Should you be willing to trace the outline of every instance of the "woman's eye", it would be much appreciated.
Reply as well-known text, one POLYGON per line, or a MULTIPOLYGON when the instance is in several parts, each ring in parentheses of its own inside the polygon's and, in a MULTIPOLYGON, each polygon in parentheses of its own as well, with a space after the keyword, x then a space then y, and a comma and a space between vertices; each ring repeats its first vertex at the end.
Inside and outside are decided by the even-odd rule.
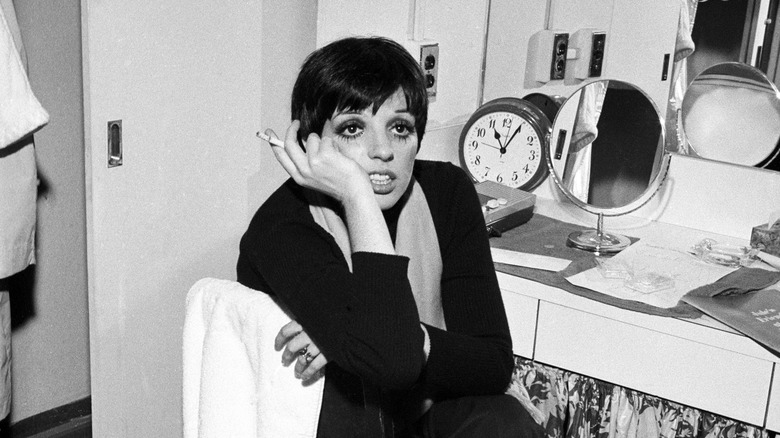
POLYGON ((362 133, 362 129, 360 125, 354 124, 350 124, 340 127, 337 131, 338 135, 348 138, 354 138, 360 136, 362 133))
POLYGON ((407 136, 413 132, 413 127, 407 124, 403 123, 397 123, 392 127, 392 131, 397 135, 402 136, 407 136))

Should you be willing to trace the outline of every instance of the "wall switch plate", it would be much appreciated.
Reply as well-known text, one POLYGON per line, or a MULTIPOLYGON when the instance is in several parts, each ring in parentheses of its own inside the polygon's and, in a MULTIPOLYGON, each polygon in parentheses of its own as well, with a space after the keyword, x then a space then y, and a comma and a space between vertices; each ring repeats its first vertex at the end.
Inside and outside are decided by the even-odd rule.
POLYGON ((425 42, 420 45, 419 57, 419 61, 422 68, 426 83, 427 94, 430 102, 434 101, 437 95, 438 83, 439 79, 438 75, 439 61, 439 47, 438 43, 431 43, 425 42))

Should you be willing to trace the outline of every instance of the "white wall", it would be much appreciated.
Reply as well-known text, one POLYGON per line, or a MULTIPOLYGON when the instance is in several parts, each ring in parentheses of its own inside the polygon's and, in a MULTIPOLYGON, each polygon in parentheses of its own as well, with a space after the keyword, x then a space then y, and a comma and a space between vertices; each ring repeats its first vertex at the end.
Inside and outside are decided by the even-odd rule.
POLYGON ((375 1, 369 4, 361 0, 320 0, 317 27, 317 44, 321 45, 338 38, 350 35, 381 35, 395 40, 412 50, 422 41, 436 42, 439 46, 439 62, 437 95, 429 109, 429 120, 419 157, 459 163, 457 144, 463 123, 478 106, 480 101, 484 38, 487 14, 487 0, 433 0, 375 1), (345 19, 345 11, 349 11, 349 20, 345 19))
POLYGON ((83 0, 86 141, 87 145, 87 210, 93 434, 106 437, 181 436, 181 335, 186 291, 199 278, 209 276, 234 279, 238 242, 255 208, 285 178, 268 147, 255 137, 255 131, 267 126, 284 131, 289 119, 289 91, 302 58, 313 49, 316 5, 313 1, 268 0, 219 2, 182 0, 155 1, 83 0), (124 164, 117 168, 106 168, 106 122, 117 119, 123 120, 124 164))
MULTIPOLYGON (((549 2, 524 2, 520 8, 515 0, 491 0, 491 8, 485 80, 485 100, 508 96, 523 97, 530 93, 541 93, 566 97, 586 82, 596 79, 620 79, 637 85, 649 94, 659 108, 663 119, 665 115, 672 78, 662 79, 664 54, 673 55, 675 44, 680 4, 678 0, 639 1, 627 0, 553 0, 549 2), (575 32, 585 28, 591 28, 607 32, 603 72, 600 78, 581 80, 570 77, 565 80, 554 80, 542 83, 531 79, 526 67, 532 57, 528 42, 533 35, 543 30, 553 30, 569 33, 571 50, 576 48, 572 38, 575 32)), ((572 68, 575 60, 569 58, 566 68, 572 68)))
POLYGON ((13 393, 11 423, 88 396, 90 392, 88 337, 83 132, 80 15, 79 0, 26 0, 14 2, 27 53, 30 80, 35 94, 50 114, 50 124, 34 135, 39 175, 42 182, 38 205, 37 244, 35 274, 31 289, 11 297, 15 324, 22 324, 13 331, 12 371, 13 393))

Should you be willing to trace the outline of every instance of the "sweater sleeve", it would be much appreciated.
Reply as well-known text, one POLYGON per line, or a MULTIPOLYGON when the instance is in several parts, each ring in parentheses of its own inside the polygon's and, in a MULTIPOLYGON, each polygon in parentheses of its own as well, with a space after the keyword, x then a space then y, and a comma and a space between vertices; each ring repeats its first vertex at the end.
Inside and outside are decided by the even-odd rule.
POLYGON ((510 380, 513 367, 512 345, 504 306, 494 268, 484 219, 474 185, 462 171, 455 169, 447 179, 454 180, 450 191, 430 198, 447 200, 433 207, 438 230, 444 268, 442 276, 442 301, 447 327, 446 331, 428 327, 431 346, 424 376, 426 387, 444 397, 464 395, 493 394, 504 392, 510 380))
POLYGON ((333 238, 312 220, 307 209, 300 208, 296 211, 263 209, 256 215, 242 239, 239 260, 239 281, 257 289, 248 278, 254 275, 264 280, 266 291, 278 297, 330 361, 378 386, 392 390, 401 390, 411 387, 418 379, 423 367, 423 337, 416 306, 407 277, 408 257, 360 252, 352 254, 352 273, 333 238))

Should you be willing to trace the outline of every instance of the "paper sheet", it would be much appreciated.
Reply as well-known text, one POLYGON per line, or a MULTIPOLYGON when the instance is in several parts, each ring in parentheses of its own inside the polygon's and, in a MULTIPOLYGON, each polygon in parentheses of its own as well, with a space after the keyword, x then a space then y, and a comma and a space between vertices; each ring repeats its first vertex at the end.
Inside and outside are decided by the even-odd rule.
POLYGON ((496 248, 491 248, 492 257, 494 262, 513 265, 556 272, 565 269, 571 263, 569 260, 552 257, 496 248))
POLYGON ((691 290, 711 283, 737 269, 706 263, 699 260, 685 249, 681 248, 670 248, 654 245, 642 241, 638 241, 612 258, 612 260, 623 262, 632 270, 635 276, 644 273, 656 273, 671 277, 675 285, 671 288, 645 294, 624 286, 624 279, 604 279, 596 267, 567 278, 573 284, 590 289, 619 298, 641 302, 658 307, 667 308, 674 307, 682 296, 691 290))

